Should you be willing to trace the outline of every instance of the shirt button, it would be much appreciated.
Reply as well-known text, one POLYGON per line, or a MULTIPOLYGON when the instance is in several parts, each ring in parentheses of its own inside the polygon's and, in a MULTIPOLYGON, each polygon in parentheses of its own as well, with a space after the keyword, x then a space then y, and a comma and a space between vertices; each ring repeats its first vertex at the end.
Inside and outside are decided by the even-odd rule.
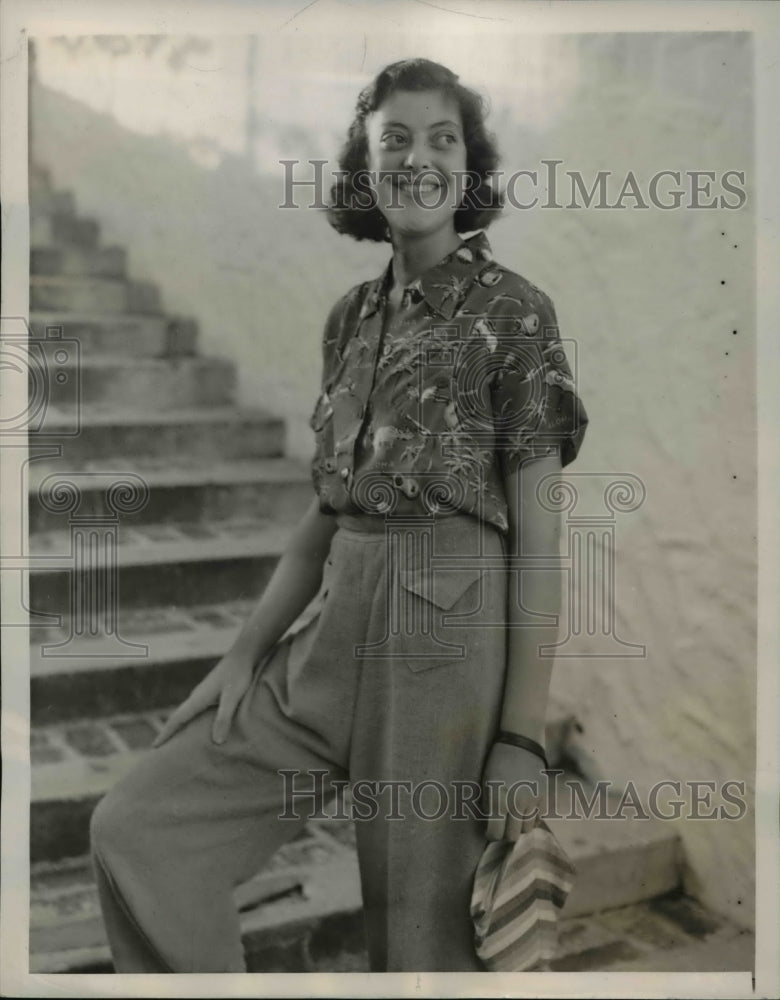
POLYGON ((331 474, 336 471, 336 461, 332 458, 327 458, 324 464, 325 471, 331 474))
POLYGON ((349 474, 349 469, 345 467, 340 470, 340 474, 343 479, 347 478, 349 474))

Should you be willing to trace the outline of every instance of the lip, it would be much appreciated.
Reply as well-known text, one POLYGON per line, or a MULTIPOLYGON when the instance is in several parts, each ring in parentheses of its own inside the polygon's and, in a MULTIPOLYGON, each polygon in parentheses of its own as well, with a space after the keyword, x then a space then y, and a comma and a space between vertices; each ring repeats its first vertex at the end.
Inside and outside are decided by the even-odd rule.
POLYGON ((407 191, 412 190, 423 193, 435 193, 445 186, 443 181, 436 179, 426 178, 424 181, 419 178, 413 178, 409 180, 406 178, 393 179, 394 186, 403 191, 407 191))

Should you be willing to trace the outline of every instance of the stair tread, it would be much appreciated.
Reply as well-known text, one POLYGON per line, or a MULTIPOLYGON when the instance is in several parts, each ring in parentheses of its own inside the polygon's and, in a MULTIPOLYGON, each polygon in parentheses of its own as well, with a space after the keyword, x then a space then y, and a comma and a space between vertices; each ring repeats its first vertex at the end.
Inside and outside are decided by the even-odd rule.
POLYGON ((78 310, 68 311, 65 316, 61 310, 35 310, 30 311, 30 321, 48 325, 62 325, 66 323, 115 323, 119 320, 131 323, 142 322, 146 323, 151 322, 158 324, 168 324, 173 318, 167 314, 154 313, 150 314, 98 312, 78 310))
MULTIPOLYGON (((179 455, 162 457, 155 461, 149 458, 117 455, 95 460, 70 461, 67 472, 92 472, 110 476, 104 470, 109 469, 122 470, 112 473, 117 476, 129 473, 141 475, 151 489, 178 486, 229 485, 310 481, 309 464, 284 456, 261 458, 205 461, 201 459, 179 455)), ((37 491, 48 476, 58 474, 61 470, 56 466, 35 462, 30 465, 28 476, 28 489, 37 491)), ((89 490, 89 482, 79 485, 82 490, 89 490)), ((102 484, 96 481, 95 488, 102 488, 102 484)))
MULTIPOLYGON (((137 650, 129 650, 126 657, 118 656, 115 649, 110 655, 100 654, 101 639, 93 637, 74 637, 68 658, 43 654, 40 633, 45 628, 39 625, 37 641, 31 638, 30 655, 30 671, 33 678, 67 674, 116 670, 148 661, 157 667, 184 659, 209 659, 223 655, 230 645, 230 640, 256 604, 256 600, 248 599, 215 604, 176 608, 144 608, 120 611, 118 632, 124 640, 149 648, 143 656, 133 655, 137 650)), ((57 629, 49 641, 54 642, 67 632, 67 623, 57 629)))
MULTIPOLYGON (((32 726, 31 734, 32 803, 72 801, 103 794, 148 748, 174 706, 137 712, 119 712, 100 718, 78 718, 32 726)), ((605 825, 601 820, 560 820, 558 829, 573 855, 598 853, 603 850, 598 828, 605 825)), ((637 824, 648 829, 635 831, 627 841, 623 832, 628 824, 616 822, 611 824, 616 830, 609 844, 655 843, 676 836, 673 830, 660 829, 671 824, 637 824)), ((555 731, 565 729, 569 721, 564 718, 547 724, 552 743, 555 731)))
POLYGON ((38 274, 32 273, 29 281, 33 285, 60 285, 64 286, 83 283, 109 284, 118 286, 131 285, 151 285, 152 283, 145 279, 137 279, 126 277, 106 276, 86 274, 76 274, 54 275, 38 274))
POLYGON ((64 368, 107 370, 119 367, 137 371, 142 368, 152 370, 174 366, 178 368, 187 367, 194 368, 212 366, 218 366, 224 368, 235 368, 235 362, 227 358, 217 355, 201 354, 181 356, 166 356, 158 357, 138 355, 115 354, 105 354, 101 352, 78 358, 70 358, 58 366, 64 368))
MULTIPOLYGON (((55 243, 44 243, 30 242, 30 251, 60 250, 64 249, 82 252, 82 248, 63 247, 55 243)), ((122 245, 117 243, 102 243, 97 246, 86 251, 89 254, 105 252, 115 253, 124 249, 122 245)))
MULTIPOLYGON (((85 403, 79 407, 79 426, 151 425, 184 423, 193 424, 212 424, 222 420, 240 421, 251 420, 280 422, 282 418, 259 406, 248 407, 232 405, 209 407, 192 407, 153 411, 141 409, 119 409, 109 402, 101 403, 85 403)), ((46 428, 73 427, 73 408, 50 406, 47 410, 46 428)))
MULTIPOLYGON (((213 523, 208 525, 179 523, 143 525, 131 528, 123 525, 119 532, 119 543, 117 549, 117 563, 120 568, 135 566, 151 566, 172 563, 233 560, 269 555, 280 555, 286 541, 294 526, 281 524, 268 520, 236 519, 213 523)), ((35 532, 30 537, 31 555, 45 557, 48 553, 70 562, 70 534, 65 530, 35 532)), ((57 570, 52 567, 31 570, 34 575, 57 570)))

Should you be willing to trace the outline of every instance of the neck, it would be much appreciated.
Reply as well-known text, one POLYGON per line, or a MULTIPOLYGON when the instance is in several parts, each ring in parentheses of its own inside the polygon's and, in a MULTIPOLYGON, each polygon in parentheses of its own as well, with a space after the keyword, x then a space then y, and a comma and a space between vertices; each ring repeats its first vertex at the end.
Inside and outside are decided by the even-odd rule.
POLYGON ((462 241, 453 228, 420 237, 408 236, 393 237, 393 286, 405 286, 456 249, 462 241))

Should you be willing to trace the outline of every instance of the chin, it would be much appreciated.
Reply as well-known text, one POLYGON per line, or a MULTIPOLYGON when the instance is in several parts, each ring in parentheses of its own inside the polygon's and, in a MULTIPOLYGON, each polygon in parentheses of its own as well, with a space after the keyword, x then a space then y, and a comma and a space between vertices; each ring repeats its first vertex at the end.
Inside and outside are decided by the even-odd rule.
POLYGON ((439 232, 450 224, 454 218, 454 213, 436 214, 435 217, 432 213, 419 209, 409 209, 389 210, 384 214, 392 235, 418 237, 439 232))

